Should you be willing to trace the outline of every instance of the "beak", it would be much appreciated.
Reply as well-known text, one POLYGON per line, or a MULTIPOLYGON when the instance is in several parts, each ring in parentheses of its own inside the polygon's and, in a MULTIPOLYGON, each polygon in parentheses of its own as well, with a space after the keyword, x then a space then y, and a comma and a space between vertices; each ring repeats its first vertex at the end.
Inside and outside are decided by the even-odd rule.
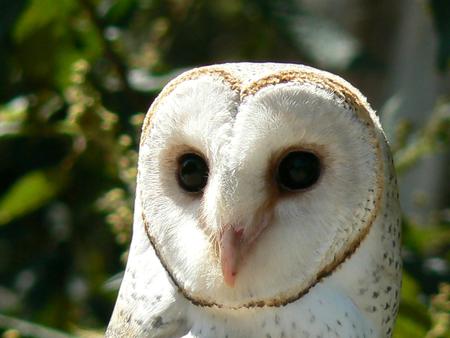
POLYGON ((230 287, 234 287, 236 276, 243 258, 248 255, 254 243, 263 231, 272 221, 273 215, 271 208, 266 208, 263 212, 256 215, 252 226, 245 227, 241 224, 226 224, 221 229, 218 242, 219 242, 220 260, 224 282, 230 287))
POLYGON ((225 283, 230 287, 234 287, 237 272, 241 256, 242 249, 243 243, 243 228, 236 229, 233 225, 225 225, 222 230, 219 241, 220 251, 220 260, 222 269, 222 273, 224 278, 225 283))

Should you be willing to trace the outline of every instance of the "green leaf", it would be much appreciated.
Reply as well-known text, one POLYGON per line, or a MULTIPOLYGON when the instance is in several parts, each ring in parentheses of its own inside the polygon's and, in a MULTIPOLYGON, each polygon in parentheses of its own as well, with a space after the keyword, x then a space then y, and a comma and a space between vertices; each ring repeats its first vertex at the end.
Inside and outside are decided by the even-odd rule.
POLYGON ((60 181, 55 174, 51 174, 49 171, 37 170, 28 173, 16 181, 12 186, 3 196, 0 200, 0 225, 3 225, 18 217, 22 216, 35 210, 47 203, 51 199, 56 196, 60 186, 60 181))
POLYGON ((74 336, 51 328, 48 328, 42 325, 30 322, 25 320, 7 316, 0 314, 0 328, 7 328, 17 330, 20 334, 37 338, 75 338, 74 336))
POLYGON ((15 27, 14 34, 15 40, 19 42, 22 41, 37 30, 49 24, 53 21, 58 20, 60 21, 65 19, 73 8, 75 4, 73 0, 60 0, 56 1, 52 0, 32 0, 26 10, 22 14, 15 27))
POLYGON ((418 300, 421 291, 418 284, 416 282, 411 276, 404 272, 403 273, 400 309, 398 319, 397 317, 394 333, 394 338, 423 338, 431 325, 431 320, 427 311, 427 307, 418 300))
POLYGON ((450 245, 450 228, 444 224, 428 224, 426 227, 415 224, 413 222, 409 221, 405 230, 404 237, 404 242, 408 247, 413 248, 415 252, 424 255, 432 255, 437 253, 441 250, 443 250, 450 245))
POLYGON ((28 99, 22 96, 20 96, 13 99, 5 104, 0 106, 0 122, 22 122, 25 120, 29 103, 28 104, 28 99))
POLYGON ((427 330, 420 325, 414 320, 411 318, 405 317, 400 315, 397 319, 394 331, 393 338, 421 338, 425 337, 427 330))

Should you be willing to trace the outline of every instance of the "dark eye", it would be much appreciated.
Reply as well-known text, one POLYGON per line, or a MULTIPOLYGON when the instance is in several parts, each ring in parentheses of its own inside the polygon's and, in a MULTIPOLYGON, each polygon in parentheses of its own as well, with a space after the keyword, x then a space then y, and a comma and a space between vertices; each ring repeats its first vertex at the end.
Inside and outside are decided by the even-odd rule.
POLYGON ((292 191, 305 189, 313 185, 318 180, 321 170, 320 159, 311 152, 301 151, 294 151, 287 154, 279 163, 277 173, 277 181, 281 188, 292 191))
POLYGON ((206 185, 208 177, 208 167, 204 159, 200 156, 196 154, 192 153, 188 153, 181 156, 178 161, 178 180, 179 184, 182 188, 188 192, 201 192, 206 185))

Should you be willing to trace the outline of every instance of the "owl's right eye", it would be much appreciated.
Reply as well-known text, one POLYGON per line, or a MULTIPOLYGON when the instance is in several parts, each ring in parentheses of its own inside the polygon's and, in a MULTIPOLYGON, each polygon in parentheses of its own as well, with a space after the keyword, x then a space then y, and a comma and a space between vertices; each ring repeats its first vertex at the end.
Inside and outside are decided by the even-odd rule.
POLYGON ((181 188, 188 192, 194 193, 201 192, 207 184, 209 170, 207 164, 203 158, 197 154, 193 153, 188 153, 181 156, 178 160, 178 170, 177 174, 178 182, 181 188))
POLYGON ((313 153, 305 151, 292 151, 282 158, 278 166, 277 175, 277 180, 279 185, 283 190, 296 191, 306 189, 312 186, 318 181, 321 171, 321 164, 319 158, 313 153))

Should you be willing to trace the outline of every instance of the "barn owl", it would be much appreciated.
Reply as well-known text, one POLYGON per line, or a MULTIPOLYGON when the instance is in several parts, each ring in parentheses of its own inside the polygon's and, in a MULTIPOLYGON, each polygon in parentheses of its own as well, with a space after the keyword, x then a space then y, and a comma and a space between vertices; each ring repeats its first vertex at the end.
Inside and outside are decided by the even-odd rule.
POLYGON ((127 266, 113 314, 106 333, 106 337, 264 337, 268 338, 309 337, 391 337, 398 308, 401 275, 400 244, 400 216, 396 179, 389 148, 377 117, 360 92, 338 76, 303 65, 267 63, 234 63, 197 68, 182 74, 167 85, 151 106, 144 122, 140 145, 133 234, 127 266))

